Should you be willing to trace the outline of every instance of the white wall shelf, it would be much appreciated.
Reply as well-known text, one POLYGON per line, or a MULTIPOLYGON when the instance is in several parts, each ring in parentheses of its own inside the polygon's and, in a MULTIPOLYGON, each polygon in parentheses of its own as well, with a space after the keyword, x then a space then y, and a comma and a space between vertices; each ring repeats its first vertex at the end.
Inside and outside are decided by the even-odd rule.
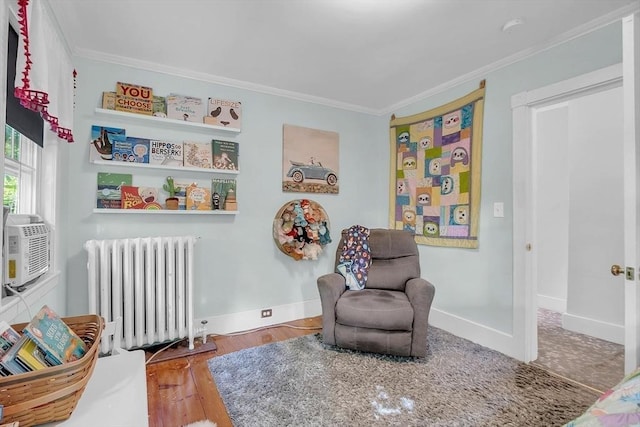
POLYGON ((185 121, 152 116, 148 115, 129 113, 120 111, 96 108, 95 113, 99 115, 114 117, 118 117, 128 121, 135 120, 150 123, 157 125, 166 125, 172 127, 180 126, 183 127, 187 127, 193 130, 196 129, 208 131, 216 131, 234 134, 240 133, 241 130, 237 128, 230 128, 222 126, 211 125, 203 123, 185 121))
POLYGON ((144 214, 159 215, 163 214, 176 215, 233 215, 238 214, 238 211, 222 210, 178 210, 156 209, 108 209, 94 208, 92 212, 103 214, 144 214))
POLYGON ((226 170, 220 169, 202 168, 179 166, 171 166, 156 164, 142 163, 118 161, 106 160, 93 160, 92 163, 100 165, 103 165, 115 167, 131 167, 141 169, 147 168, 152 169, 174 170, 178 171, 193 172, 213 174, 228 174, 235 175, 239 174, 239 170, 226 170))
MULTIPOLYGON (((239 133, 240 129, 172 119, 99 108, 95 108, 95 115, 105 117, 110 120, 116 120, 127 123, 135 121, 149 128, 154 127, 163 127, 167 129, 174 129, 179 128, 183 131, 190 132, 211 132, 239 133)), ((139 170, 148 169, 170 171, 189 173, 207 174, 208 178, 223 175, 238 175, 240 171, 234 170, 207 168, 201 168, 189 166, 167 165, 148 163, 142 163, 111 160, 93 159, 90 163, 110 168, 135 168, 139 170)), ((94 207, 92 213, 101 214, 129 214, 138 215, 142 214, 155 215, 234 215, 239 213, 235 210, 179 210, 157 209, 106 209, 94 207)), ((150 175, 156 175, 155 171, 150 175)))

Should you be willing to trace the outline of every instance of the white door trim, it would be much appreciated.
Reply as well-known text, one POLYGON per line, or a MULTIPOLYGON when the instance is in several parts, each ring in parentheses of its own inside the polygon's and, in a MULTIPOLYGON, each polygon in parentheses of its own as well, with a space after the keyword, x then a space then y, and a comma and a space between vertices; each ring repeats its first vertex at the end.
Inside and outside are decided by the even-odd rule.
POLYGON ((624 263, 626 267, 633 267, 635 272, 632 279, 624 279, 625 293, 625 374, 629 374, 640 365, 640 292, 638 288, 638 276, 640 249, 640 211, 637 204, 640 199, 640 149, 640 46, 637 39, 640 32, 640 12, 626 17, 622 20, 623 46, 623 74, 624 156, 624 182, 625 204, 624 209, 625 253, 624 263))
POLYGON ((535 183, 534 168, 535 150, 532 134, 532 109, 586 95, 621 85, 622 81, 622 64, 617 64, 599 70, 533 90, 519 93, 512 96, 511 101, 513 120, 513 295, 513 334, 520 359, 527 362, 537 359, 537 292, 535 279, 536 263, 535 221, 533 215, 535 211, 535 183))

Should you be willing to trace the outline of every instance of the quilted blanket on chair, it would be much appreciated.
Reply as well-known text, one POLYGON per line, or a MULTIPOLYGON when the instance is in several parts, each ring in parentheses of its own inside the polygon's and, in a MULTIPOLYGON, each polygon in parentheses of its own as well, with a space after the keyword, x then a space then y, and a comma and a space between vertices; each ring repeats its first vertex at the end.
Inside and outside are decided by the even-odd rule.
POLYGON ((363 290, 366 284, 369 267, 371 263, 371 259, 368 239, 370 232, 368 228, 358 225, 353 225, 348 230, 347 235, 343 243, 342 250, 337 267, 337 269, 345 278, 347 287, 351 290, 363 290))

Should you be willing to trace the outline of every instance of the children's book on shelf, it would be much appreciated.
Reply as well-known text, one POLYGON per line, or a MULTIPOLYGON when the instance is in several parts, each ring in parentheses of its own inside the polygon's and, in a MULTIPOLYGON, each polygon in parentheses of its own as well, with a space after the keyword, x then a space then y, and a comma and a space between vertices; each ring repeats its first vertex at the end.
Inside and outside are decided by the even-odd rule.
POLYGON ((208 97, 206 114, 204 118, 204 123, 224 127, 239 129, 241 129, 242 123, 242 107, 241 102, 208 97))
POLYGON ((216 178, 212 178, 211 185, 212 203, 212 207, 214 210, 218 209, 237 210, 237 204, 236 183, 236 179, 216 178), (234 199, 232 204, 230 204, 226 207, 225 203, 228 195, 231 189, 233 190, 232 194, 234 199))
POLYGON ((152 115, 158 117, 167 118, 166 99, 164 96, 153 95, 152 115))
POLYGON ((184 167, 192 167, 210 169, 212 168, 212 144, 208 143, 188 141, 184 141, 184 167))
POLYGON ((24 335, 35 342, 45 355, 47 362, 52 365, 57 365, 78 360, 87 352, 88 348, 82 339, 61 319, 57 313, 45 304, 22 331, 24 335))
POLYGON ((202 123, 205 112, 205 105, 201 98, 175 94, 169 94, 166 98, 167 117, 171 119, 202 123))
POLYGON ((104 91, 102 97, 102 108, 105 109, 111 110, 115 110, 116 96, 116 92, 104 91))
POLYGON ((113 146, 116 142, 121 142, 126 141, 126 130, 122 128, 111 127, 96 125, 92 125, 91 131, 90 152, 89 160, 92 162, 98 160, 112 160, 113 146))
POLYGON ((132 174, 122 174, 114 173, 98 172, 97 179, 97 186, 96 207, 102 209, 121 209, 121 187, 124 185, 132 186, 132 174))
POLYGON ((186 210, 186 198, 187 188, 193 186, 197 186, 196 180, 176 179, 174 182, 174 184, 178 190, 176 193, 176 197, 178 198, 178 210, 186 210))
POLYGON ((113 146, 113 161, 119 161, 133 163, 149 163, 149 157, 150 139, 128 136, 124 141, 116 141, 113 146))
POLYGON ((210 189, 204 187, 192 186, 187 187, 186 194, 186 210, 211 210, 211 193, 210 189))
POLYGON ((122 111, 132 113, 148 115, 152 115, 153 111, 153 92, 152 88, 139 85, 121 82, 117 82, 116 87, 116 98, 115 109, 118 111, 122 111))
POLYGON ((238 170, 238 166, 239 144, 236 142, 213 139, 212 141, 213 149, 213 165, 214 169, 229 170, 238 170))
POLYGON ((184 146, 183 142, 173 142, 161 140, 152 140, 150 142, 149 163, 151 164, 171 166, 183 166, 183 150, 184 146))
POLYGON ((163 208, 159 202, 159 193, 157 188, 149 187, 127 186, 121 186, 121 209, 145 209, 158 210, 163 208))

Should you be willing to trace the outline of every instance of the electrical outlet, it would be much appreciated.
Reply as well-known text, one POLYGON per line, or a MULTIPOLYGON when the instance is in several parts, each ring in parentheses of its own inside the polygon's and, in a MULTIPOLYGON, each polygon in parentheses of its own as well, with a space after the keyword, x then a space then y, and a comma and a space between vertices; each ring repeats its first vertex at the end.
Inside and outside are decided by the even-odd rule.
POLYGON ((263 309, 261 312, 261 318, 265 318, 273 316, 272 315, 272 309, 263 309))

